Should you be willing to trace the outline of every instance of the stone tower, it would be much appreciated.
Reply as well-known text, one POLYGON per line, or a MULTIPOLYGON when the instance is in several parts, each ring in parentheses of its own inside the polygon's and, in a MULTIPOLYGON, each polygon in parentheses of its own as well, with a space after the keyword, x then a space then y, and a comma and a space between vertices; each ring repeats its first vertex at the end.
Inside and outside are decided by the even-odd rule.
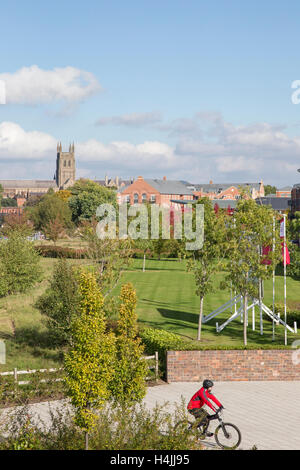
POLYGON ((55 177, 56 183, 59 189, 65 189, 70 186, 72 186, 75 182, 75 154, 74 143, 69 145, 69 152, 62 152, 62 146, 61 142, 57 144, 56 176, 55 177))

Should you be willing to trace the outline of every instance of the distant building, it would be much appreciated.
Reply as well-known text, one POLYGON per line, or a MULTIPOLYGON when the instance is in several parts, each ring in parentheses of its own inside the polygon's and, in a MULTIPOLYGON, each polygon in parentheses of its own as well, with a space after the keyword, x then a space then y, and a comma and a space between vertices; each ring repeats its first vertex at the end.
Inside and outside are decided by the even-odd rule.
POLYGON ((291 208, 292 212, 300 211, 300 184, 295 184, 292 189, 291 196, 291 208))
POLYGON ((266 205, 266 206, 270 206, 275 210, 281 213, 285 212, 291 209, 291 199, 285 196, 281 197, 269 195, 268 196, 256 199, 257 204, 266 205))
POLYGON ((3 197, 17 198, 18 207, 19 206, 23 205, 28 198, 33 195, 43 195, 51 188, 55 191, 66 188, 73 185, 75 182, 76 175, 75 152, 74 143, 69 146, 69 152, 62 152, 62 143, 57 143, 56 171, 53 180, 0 180, 0 184, 3 188, 3 197))
POLYGON ((119 204, 124 203, 128 203, 132 205, 136 203, 156 203, 156 204, 179 208, 179 205, 171 200, 178 200, 192 201, 194 198, 193 191, 180 181, 169 180, 165 177, 162 179, 145 179, 140 175, 132 184, 119 190, 118 195, 118 200, 119 204))
POLYGON ((194 195, 198 198, 204 197, 208 197, 210 199, 226 199, 231 200, 240 198, 241 192, 242 190, 246 192, 253 199, 265 196, 263 181, 261 181, 258 183, 221 183, 215 184, 211 180, 209 184, 196 184, 192 185, 188 184, 187 187, 193 190, 194 195))
POLYGON ((291 194, 292 188, 291 186, 287 186, 276 190, 276 197, 284 197, 291 198, 291 194))

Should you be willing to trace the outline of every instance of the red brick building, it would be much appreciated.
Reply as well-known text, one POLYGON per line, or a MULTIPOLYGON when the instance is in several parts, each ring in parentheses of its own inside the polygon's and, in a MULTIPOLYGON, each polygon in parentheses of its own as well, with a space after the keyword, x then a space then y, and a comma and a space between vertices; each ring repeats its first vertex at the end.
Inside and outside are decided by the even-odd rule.
POLYGON ((193 190, 189 189, 183 182, 168 180, 165 176, 162 180, 156 179, 145 179, 140 175, 133 183, 118 192, 118 200, 119 204, 124 203, 128 203, 132 205, 136 203, 154 203, 180 209, 180 205, 171 201, 173 200, 194 200, 193 190))

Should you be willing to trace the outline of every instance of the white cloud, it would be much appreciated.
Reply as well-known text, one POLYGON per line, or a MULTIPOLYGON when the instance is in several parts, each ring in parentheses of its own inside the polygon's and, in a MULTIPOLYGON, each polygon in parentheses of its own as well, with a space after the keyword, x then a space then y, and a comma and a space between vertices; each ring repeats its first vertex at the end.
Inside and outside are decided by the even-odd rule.
POLYGON ((0 159, 15 160, 31 159, 32 160, 42 160, 52 151, 56 148, 56 140, 48 134, 42 132, 34 131, 26 132, 22 127, 15 123, 9 122, 2 122, 0 125, 0 159))
POLYGON ((140 127, 152 125, 161 122, 162 118, 161 113, 153 111, 153 112, 136 113, 126 114, 118 116, 107 117, 101 118, 95 124, 101 126, 106 125, 124 126, 131 127, 140 127))
POLYGON ((64 101, 68 103, 81 101, 101 90, 101 86, 96 78, 92 73, 69 66, 62 68, 55 68, 51 70, 44 70, 35 65, 28 67, 24 67, 13 73, 6 73, 0 74, 0 80, 4 81, 6 85, 6 102, 9 103, 32 105, 64 101))
MULTIPOLYGON (((124 177, 142 175, 146 177, 161 177, 165 175, 171 179, 182 179, 195 183, 204 183, 210 180, 222 182, 233 180, 237 182, 258 181, 262 178, 266 182, 280 185, 293 184, 300 180, 296 171, 300 166, 300 138, 288 136, 280 126, 272 126, 268 124, 257 124, 249 126, 235 126, 217 117, 212 116, 210 121, 206 121, 202 136, 181 135, 175 144, 171 145, 161 140, 148 140, 135 144, 125 140, 106 143, 93 139, 75 143, 75 149, 77 165, 77 176, 104 178, 105 174, 124 177)), ((17 124, 3 121, 0 125, 0 154, 1 174, 7 175, 6 166, 11 172, 11 178, 52 178, 55 170, 56 146, 56 138, 46 133, 35 131, 27 131, 17 124)))

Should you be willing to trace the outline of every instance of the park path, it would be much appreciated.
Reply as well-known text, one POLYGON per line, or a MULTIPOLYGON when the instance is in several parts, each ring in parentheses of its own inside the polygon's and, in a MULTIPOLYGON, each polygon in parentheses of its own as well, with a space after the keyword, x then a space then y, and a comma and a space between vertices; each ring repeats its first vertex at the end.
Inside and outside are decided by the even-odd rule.
MULTIPOLYGON (((225 422, 231 422, 237 425, 241 431, 242 437, 241 449, 247 450, 255 446, 260 450, 300 450, 300 382, 278 382, 274 381, 266 382, 261 381, 257 382, 218 382, 214 388, 214 393, 225 407, 223 418, 225 422)), ((187 382, 180 382, 149 387, 144 402, 148 409, 152 409, 157 404, 169 403, 165 407, 171 412, 174 408, 176 403, 180 403, 182 396, 187 402, 199 387, 199 383, 187 382)), ((44 423, 50 422, 49 406, 54 410, 60 408, 63 412, 68 408, 67 401, 53 401, 29 405, 30 413, 37 418, 41 419, 44 423)), ((214 439, 206 439, 206 448, 215 449, 214 439)))

